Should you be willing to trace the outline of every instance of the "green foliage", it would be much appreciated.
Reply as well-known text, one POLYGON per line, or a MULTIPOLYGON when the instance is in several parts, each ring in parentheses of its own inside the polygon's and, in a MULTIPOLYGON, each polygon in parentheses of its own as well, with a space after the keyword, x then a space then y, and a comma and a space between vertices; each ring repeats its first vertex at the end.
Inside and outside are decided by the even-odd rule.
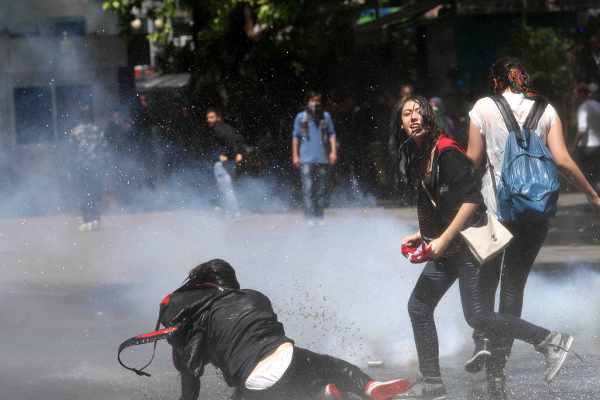
POLYGON ((514 34, 512 42, 513 54, 517 55, 527 66, 535 87, 543 94, 560 102, 568 98, 575 85, 575 68, 572 53, 574 45, 573 40, 555 28, 545 27, 536 28, 524 25, 514 34))

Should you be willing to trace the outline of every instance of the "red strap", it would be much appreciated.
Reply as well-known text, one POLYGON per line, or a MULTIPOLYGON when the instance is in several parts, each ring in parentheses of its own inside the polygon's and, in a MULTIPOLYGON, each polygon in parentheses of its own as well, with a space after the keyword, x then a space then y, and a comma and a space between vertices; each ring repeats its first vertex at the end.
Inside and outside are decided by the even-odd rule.
POLYGON ((461 152, 461 153, 465 153, 465 149, 458 144, 458 142, 452 138, 443 133, 441 133, 438 139, 438 141, 436 147, 437 150, 440 154, 446 150, 453 148, 461 152))

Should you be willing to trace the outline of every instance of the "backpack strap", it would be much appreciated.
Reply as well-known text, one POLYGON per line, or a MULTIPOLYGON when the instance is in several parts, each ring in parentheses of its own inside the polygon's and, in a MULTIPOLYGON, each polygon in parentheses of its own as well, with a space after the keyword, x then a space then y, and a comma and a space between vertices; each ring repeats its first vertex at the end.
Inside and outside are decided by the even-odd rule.
POLYGON ((522 132, 520 127, 506 99, 501 95, 495 95, 490 97, 495 103, 499 109, 508 131, 515 133, 519 141, 523 141, 524 140, 522 132))
POLYGON ((540 96, 535 98, 535 102, 526 119, 523 127, 534 131, 537 127, 539 121, 544 113, 548 103, 547 99, 540 96))

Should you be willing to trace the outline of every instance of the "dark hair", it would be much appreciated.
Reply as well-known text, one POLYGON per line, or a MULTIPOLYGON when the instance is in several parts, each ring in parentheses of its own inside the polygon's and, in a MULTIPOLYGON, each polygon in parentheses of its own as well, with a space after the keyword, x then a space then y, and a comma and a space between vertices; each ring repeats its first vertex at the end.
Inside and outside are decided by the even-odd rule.
POLYGON ((222 114, 221 110, 215 107, 208 107, 205 114, 211 113, 211 112, 216 114, 218 117, 222 118, 222 114))
POLYGON ((308 90, 306 93, 306 101, 314 97, 322 97, 322 93, 318 92, 320 91, 312 90, 308 90))
POLYGON ((193 268, 189 273, 186 282, 182 287, 181 290, 192 289, 200 285, 208 283, 231 289, 239 289, 240 287, 234 268, 227 262, 221 259, 212 259, 193 268))
POLYGON ((429 102, 425 97, 418 95, 412 95, 407 98, 397 103, 395 108, 396 122, 396 129, 398 129, 400 144, 405 144, 401 150, 406 161, 406 181, 411 185, 416 186, 421 178, 425 173, 425 167, 435 145, 440 133, 436 123, 436 119, 435 114, 429 102), (429 132, 425 139, 424 144, 419 150, 415 143, 411 140, 407 142, 408 136, 402 126, 402 111, 404 107, 410 100, 420 105, 423 129, 429 132))
POLYGON ((536 92, 528 86, 529 76, 522 62, 518 59, 514 57, 502 57, 493 64, 490 69, 490 83, 491 89, 494 94, 502 94, 509 87, 513 93, 522 93, 528 98, 536 96, 536 92))

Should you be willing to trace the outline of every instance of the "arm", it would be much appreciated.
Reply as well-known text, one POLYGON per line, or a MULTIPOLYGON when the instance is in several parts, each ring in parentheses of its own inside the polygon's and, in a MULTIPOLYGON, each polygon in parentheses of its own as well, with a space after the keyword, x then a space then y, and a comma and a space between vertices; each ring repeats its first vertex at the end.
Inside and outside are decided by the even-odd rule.
POLYGON ((478 208, 481 205, 474 203, 469 203, 465 202, 460 207, 456 215, 450 224, 439 238, 434 239, 430 244, 433 257, 436 258, 442 257, 448 246, 459 233, 467 222, 478 208))
POLYGON ((300 145, 299 141, 302 136, 301 125, 301 118, 302 112, 295 117, 293 125, 292 140, 292 164, 294 168, 299 168, 300 162, 299 149, 300 145))
POLYGON ((482 136, 480 127, 478 126, 471 120, 469 124, 468 133, 468 145, 466 155, 471 161, 476 169, 480 167, 483 161, 484 157, 485 145, 482 136))
POLYGON ((299 149, 299 140, 297 137, 293 137, 292 142, 292 164, 294 168, 298 168, 300 166, 299 149))
POLYGON ((173 345, 173 349, 172 353, 174 366, 180 372, 181 392, 180 400, 198 400, 201 386, 200 379, 195 377, 188 369, 181 358, 181 349, 173 345))
POLYGON ((332 134, 329 138, 330 147, 329 162, 331 165, 335 165, 337 161, 337 147, 336 136, 332 134))
POLYGON ((327 130, 328 132, 328 138, 330 146, 329 162, 331 165, 335 165, 337 161, 337 145, 335 128, 330 114, 328 112, 326 115, 327 130))
POLYGON ((564 138, 562 124, 560 119, 557 115, 551 126, 548 136, 548 147, 553 157, 556 164, 565 177, 581 191, 586 195, 589 202, 600 209, 600 198, 592 186, 585 177, 570 155, 567 149, 564 138))

